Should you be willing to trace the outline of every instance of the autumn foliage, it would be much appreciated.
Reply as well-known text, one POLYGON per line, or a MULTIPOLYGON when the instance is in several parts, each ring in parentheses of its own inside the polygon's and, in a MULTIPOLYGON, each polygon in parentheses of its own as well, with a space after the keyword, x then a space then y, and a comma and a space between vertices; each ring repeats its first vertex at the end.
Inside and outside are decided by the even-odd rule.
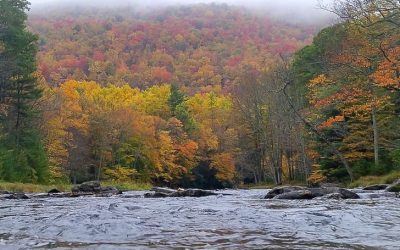
POLYGON ((235 171, 233 151, 225 151, 221 154, 217 149, 221 139, 213 130, 209 130, 210 121, 225 127, 229 121, 224 118, 229 116, 231 109, 229 96, 211 95, 213 102, 203 100, 196 96, 183 99, 181 105, 193 119, 196 129, 190 133, 185 132, 184 123, 171 112, 170 100, 173 95, 170 85, 155 86, 143 91, 125 85, 120 87, 112 85, 104 87, 94 82, 81 82, 70 80, 55 88, 46 88, 46 109, 45 114, 46 148, 48 153, 51 173, 53 180, 66 178, 70 175, 83 179, 98 176, 115 181, 124 181, 131 180, 162 183, 173 186, 184 185, 183 180, 190 180, 194 178, 192 171, 197 165, 200 159, 204 160, 209 159, 211 163, 209 167, 216 170, 215 178, 225 185, 231 185, 233 180, 235 171), (211 110, 218 113, 225 112, 224 116, 212 117, 211 110))
MULTIPOLYGON (((399 168, 400 83, 398 3, 394 1, 358 1, 365 9, 351 9, 353 0, 343 0, 331 11, 338 14, 344 21, 323 29, 312 39, 318 28, 308 24, 295 24, 225 4, 196 4, 141 10, 133 8, 83 8, 79 10, 54 8, 48 13, 37 10, 29 14, 28 27, 38 38, 27 32, 31 42, 29 58, 15 48, 13 29, 9 29, 8 41, 0 35, 0 56, 6 55, 8 60, 0 60, 4 70, 0 70, 0 108, 0 178, 17 180, 11 170, 16 165, 26 166, 21 171, 24 181, 59 182, 79 182, 96 179, 117 182, 143 182, 175 187, 223 188, 245 183, 300 181, 315 185, 325 181, 349 181, 365 174, 382 174, 399 168), (33 120, 36 131, 26 125, 33 120), (394 7, 387 8, 380 6, 390 2, 394 7), (36 44, 39 49, 35 66, 36 44)), ((14 18, 10 8, 6 15, 0 15, 4 24, 13 24, 5 18, 14 18)), ((20 29, 25 32, 23 8, 20 29)))
POLYGON ((31 14, 29 22, 30 28, 41 36, 39 58, 40 68, 45 78, 52 86, 56 86, 69 79, 80 80, 93 80, 102 85, 111 84, 121 85, 128 84, 132 87, 146 88, 159 84, 175 82, 188 88, 191 94, 208 86, 220 86, 229 91, 232 84, 238 77, 237 71, 245 65, 250 64, 260 69, 266 67, 265 62, 280 54, 289 54, 307 43, 316 29, 312 26, 291 24, 255 14, 242 8, 223 5, 200 5, 163 8, 145 11, 138 11, 133 8, 98 10, 83 9, 79 14, 66 10, 55 10, 51 16, 40 12, 31 14))
MULTIPOLYGON (((399 93, 399 28, 395 20, 399 16, 400 6, 394 1, 359 1, 345 0, 334 6, 332 10, 345 20, 344 22, 324 29, 315 37, 312 44, 297 52, 293 66, 298 77, 298 82, 307 86, 305 94, 308 100, 308 105, 303 106, 303 111, 307 118, 315 127, 331 144, 336 146, 355 171, 356 177, 368 174, 382 174, 397 169, 396 159, 391 152, 397 150, 400 135, 397 128, 399 121, 398 117, 399 93), (354 8, 360 4, 365 7, 354 8)), ((311 179, 317 179, 322 173, 333 180, 344 179, 343 170, 340 166, 338 156, 326 149, 320 135, 313 147, 320 153, 316 163, 321 167, 312 171, 311 179)))

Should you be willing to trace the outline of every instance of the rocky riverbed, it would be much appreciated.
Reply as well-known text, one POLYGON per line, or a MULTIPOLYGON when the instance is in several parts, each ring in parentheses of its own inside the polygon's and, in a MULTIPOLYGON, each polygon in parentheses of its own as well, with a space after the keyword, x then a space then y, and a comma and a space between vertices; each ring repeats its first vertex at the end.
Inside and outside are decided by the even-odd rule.
POLYGON ((22 200, 0 199, 0 249, 170 249, 307 249, 399 249, 400 241, 400 199, 395 197, 395 192, 361 190, 351 190, 359 195, 361 199, 320 200, 322 199, 301 200, 263 199, 269 190, 225 190, 216 195, 198 198, 188 197, 144 198, 145 192, 129 192, 109 197, 83 196, 72 198, 58 198, 27 194, 31 198, 22 200))

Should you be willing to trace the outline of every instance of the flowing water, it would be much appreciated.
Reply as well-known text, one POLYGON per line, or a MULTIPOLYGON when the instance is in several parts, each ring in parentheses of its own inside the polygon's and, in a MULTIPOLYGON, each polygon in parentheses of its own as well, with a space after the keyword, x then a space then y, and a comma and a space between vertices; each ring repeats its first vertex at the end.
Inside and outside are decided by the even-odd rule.
POLYGON ((400 249, 400 199, 392 197, 371 198, 380 195, 362 194, 363 200, 310 200, 306 201, 266 200, 260 199, 268 190, 226 190, 221 193, 232 194, 200 198, 180 198, 146 199, 142 197, 143 192, 128 192, 123 195, 109 198, 91 197, 67 198, 33 198, 29 200, 0 200, 0 249, 69 249, 73 248, 84 249, 400 249))

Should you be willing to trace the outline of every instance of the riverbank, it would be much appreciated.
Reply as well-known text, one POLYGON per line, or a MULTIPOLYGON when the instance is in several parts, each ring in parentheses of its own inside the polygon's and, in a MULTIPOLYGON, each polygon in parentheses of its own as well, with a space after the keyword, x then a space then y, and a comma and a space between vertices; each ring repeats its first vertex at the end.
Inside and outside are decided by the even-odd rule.
MULTIPOLYGON (((356 180, 351 183, 336 183, 338 187, 347 188, 351 188, 364 187, 377 184, 391 184, 395 181, 399 179, 400 179, 400 171, 395 171, 388 174, 379 176, 363 176, 356 180)), ((277 186, 271 183, 259 183, 257 184, 244 184, 239 187, 242 189, 270 189, 275 187, 277 186)), ((293 181, 291 182, 285 182, 284 181, 283 186, 307 186, 307 183, 303 182, 298 182, 293 181)))
POLYGON ((361 177, 348 185, 349 188, 363 187, 378 184, 391 184, 395 181, 399 179, 400 179, 400 171, 395 171, 393 172, 385 175, 379 176, 367 176, 361 177))
MULTIPOLYGON (((62 192, 70 192, 73 185, 64 183, 44 185, 40 184, 22 183, 14 183, 4 182, 0 181, 0 190, 12 192, 36 193, 45 193, 52 189, 56 189, 62 192)), ((111 186, 123 191, 140 191, 152 189, 152 185, 148 183, 126 183, 106 182, 102 182, 102 186, 111 186)))
MULTIPOLYGON (((56 189, 63 192, 70 192, 73 185, 64 183, 55 184, 47 185, 24 183, 14 183, 4 182, 0 181, 0 191, 5 190, 11 192, 38 193, 43 193, 47 192, 52 189, 56 189)), ((353 188, 359 187, 363 187, 376 184, 392 184, 395 180, 400 179, 400 171, 396 171, 389 174, 380 176, 367 176, 361 177, 348 185, 342 184, 338 186, 342 187, 353 188)), ((102 186, 111 186, 123 191, 140 191, 149 190, 154 186, 149 183, 142 183, 128 182, 122 183, 106 181, 107 182, 102 182, 102 186)), ((252 184, 242 185, 238 188, 243 189, 270 189, 276 186, 271 183, 262 183, 258 184, 252 184)), ((283 185, 294 186, 292 185, 301 186, 306 186, 306 183, 294 182, 288 182, 283 185)))
POLYGON ((52 189, 57 189, 63 192, 66 192, 71 190, 72 185, 68 184, 64 184, 44 185, 39 184, 23 183, 18 183, 0 182, 0 190, 12 192, 36 193, 43 193, 47 192, 52 189))

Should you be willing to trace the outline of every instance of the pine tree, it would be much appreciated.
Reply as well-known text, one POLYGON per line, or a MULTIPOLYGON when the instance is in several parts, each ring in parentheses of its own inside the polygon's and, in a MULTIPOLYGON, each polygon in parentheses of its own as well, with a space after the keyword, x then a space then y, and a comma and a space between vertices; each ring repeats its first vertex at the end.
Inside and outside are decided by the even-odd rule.
POLYGON ((196 128, 196 124, 192 117, 190 115, 185 106, 185 94, 181 92, 178 85, 176 84, 172 84, 171 87, 171 93, 168 102, 170 108, 173 116, 180 120, 183 124, 185 132, 189 133, 193 132, 196 128))
POLYGON ((185 95, 180 91, 179 87, 176 83, 172 83, 174 84, 171 84, 171 93, 168 101, 172 114, 175 115, 175 113, 177 106, 183 103, 185 99, 185 95))
POLYGON ((38 86, 35 74, 36 70, 37 36, 27 31, 25 23, 27 19, 26 11, 29 11, 29 2, 25 0, 0 0, 0 94, 0 141, 0 178, 9 181, 36 182, 45 182, 47 179, 47 159, 42 145, 37 123, 39 117, 39 113, 35 105, 41 96, 42 92, 38 86))

